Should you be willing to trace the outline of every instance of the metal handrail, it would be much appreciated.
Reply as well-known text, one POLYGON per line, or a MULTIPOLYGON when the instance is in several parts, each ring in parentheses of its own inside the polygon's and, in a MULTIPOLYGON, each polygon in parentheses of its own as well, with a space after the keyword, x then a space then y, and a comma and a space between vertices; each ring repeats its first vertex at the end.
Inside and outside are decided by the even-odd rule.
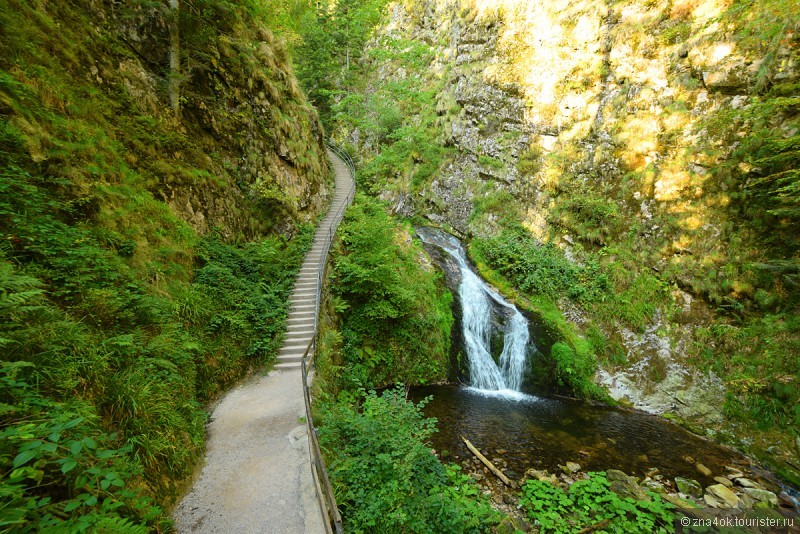
MULTIPOLYGON (((319 445, 311 414, 311 404, 308 380, 308 372, 315 358, 318 336, 319 311, 321 300, 321 291, 327 260, 327 255, 335 232, 344 215, 346 209, 352 201, 355 193, 355 167, 352 159, 348 153, 328 140, 324 141, 328 149, 347 165, 352 181, 345 201, 333 215, 327 234, 323 236, 324 241, 317 271, 317 279, 315 313, 314 320, 314 333, 302 357, 302 379, 306 416, 306 421, 309 438, 309 454, 318 497, 325 518, 326 532, 342 534, 342 521, 338 508, 319 445)), ((315 243, 319 236, 315 236, 315 243)))
POLYGON ((328 139, 325 142, 326 147, 335 153, 338 157, 344 161, 349 168, 352 177, 355 182, 355 176, 356 176, 354 163, 349 153, 328 139))

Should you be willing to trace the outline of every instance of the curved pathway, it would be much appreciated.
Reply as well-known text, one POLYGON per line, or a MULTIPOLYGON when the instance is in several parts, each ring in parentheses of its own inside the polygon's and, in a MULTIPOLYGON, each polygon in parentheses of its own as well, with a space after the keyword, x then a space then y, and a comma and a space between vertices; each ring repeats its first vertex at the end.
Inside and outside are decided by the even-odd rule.
POLYGON ((303 354, 314 334, 316 308, 318 268, 330 235, 334 232, 354 188, 353 179, 345 163, 329 151, 336 179, 335 196, 328 213, 319 226, 312 246, 303 263, 292 296, 285 340, 273 370, 267 376, 256 376, 231 389, 215 408, 207 428, 208 434, 205 464, 190 493, 179 503, 173 514, 178 533, 246 533, 313 534, 326 532, 311 470, 300 367, 303 354))

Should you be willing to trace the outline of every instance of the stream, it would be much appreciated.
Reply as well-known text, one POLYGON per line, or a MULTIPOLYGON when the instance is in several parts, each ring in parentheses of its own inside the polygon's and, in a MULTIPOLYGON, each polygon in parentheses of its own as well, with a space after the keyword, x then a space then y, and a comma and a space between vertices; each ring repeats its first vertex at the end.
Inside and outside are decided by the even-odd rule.
POLYGON ((435 228, 417 228, 417 233, 434 259, 443 270, 451 290, 458 295, 461 313, 456 322, 468 366, 468 374, 463 385, 443 385, 412 388, 409 395, 415 402, 432 397, 424 409, 426 416, 436 418, 438 431, 432 438, 432 445, 444 459, 463 463, 473 458, 460 438, 464 436, 512 477, 521 477, 530 468, 558 472, 567 461, 578 463, 583 471, 617 469, 638 477, 661 475, 665 480, 680 477, 698 480, 704 486, 714 484, 713 476, 722 476, 735 471, 748 471, 770 480, 778 492, 777 482, 771 475, 752 466, 750 460, 737 452, 697 436, 660 417, 637 411, 599 405, 551 395, 533 395, 523 387, 530 360, 537 355, 536 339, 529 334, 537 329, 514 306, 474 273, 467 260, 463 245, 454 237, 435 228), (701 464, 712 471, 711 477, 700 473, 696 464, 701 464))

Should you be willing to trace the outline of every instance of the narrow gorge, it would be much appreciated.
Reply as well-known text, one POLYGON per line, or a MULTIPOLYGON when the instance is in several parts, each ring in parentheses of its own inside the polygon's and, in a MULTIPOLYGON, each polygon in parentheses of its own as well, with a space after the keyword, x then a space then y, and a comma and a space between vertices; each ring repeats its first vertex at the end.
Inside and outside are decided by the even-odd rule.
MULTIPOLYGON (((290 443, 303 443, 305 424, 319 441, 346 532, 676 532, 682 519, 743 518, 770 523, 761 532, 797 531, 800 469, 800 3, 783 0, 330 0, 115 1, 107 0, 0 0, 0 530, 11 532, 204 532, 204 518, 175 522, 173 513, 203 466, 214 406, 243 386, 296 370, 297 347, 282 352, 288 325, 309 320, 310 311, 290 308, 298 272, 320 248, 313 238, 336 194, 325 142, 336 143, 355 164, 357 192, 332 241, 313 319, 311 417, 298 414, 267 387, 253 398, 263 406, 282 404, 285 425, 302 428, 290 443)), ((287 522, 237 516, 242 528, 264 533, 327 523, 285 499, 270 510, 287 522)), ((280 453, 256 446, 254 456, 289 465, 280 453)), ((256 417, 241 424, 256 435, 267 420, 256 417)))

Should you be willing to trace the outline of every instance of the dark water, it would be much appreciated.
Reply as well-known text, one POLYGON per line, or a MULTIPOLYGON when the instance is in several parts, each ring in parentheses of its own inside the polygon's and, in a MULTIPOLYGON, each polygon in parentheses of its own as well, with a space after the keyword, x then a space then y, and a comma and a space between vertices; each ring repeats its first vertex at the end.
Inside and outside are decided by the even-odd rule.
POLYGON ((698 480, 705 485, 714 483, 711 478, 702 476, 695 468, 695 463, 702 463, 716 475, 727 475, 729 466, 746 470, 751 462, 736 452, 704 440, 677 426, 655 416, 559 398, 548 398, 519 394, 514 399, 460 386, 430 386, 411 389, 411 397, 415 402, 432 395, 433 399, 425 408, 425 416, 437 418, 439 431, 432 437, 434 449, 448 452, 451 460, 458 461, 472 456, 459 437, 465 436, 490 459, 501 458, 507 462, 509 468, 521 474, 530 467, 558 472, 558 465, 571 461, 579 463, 584 471, 618 469, 636 476, 643 476, 653 468, 658 468, 660 474, 669 479, 679 476, 698 480))

